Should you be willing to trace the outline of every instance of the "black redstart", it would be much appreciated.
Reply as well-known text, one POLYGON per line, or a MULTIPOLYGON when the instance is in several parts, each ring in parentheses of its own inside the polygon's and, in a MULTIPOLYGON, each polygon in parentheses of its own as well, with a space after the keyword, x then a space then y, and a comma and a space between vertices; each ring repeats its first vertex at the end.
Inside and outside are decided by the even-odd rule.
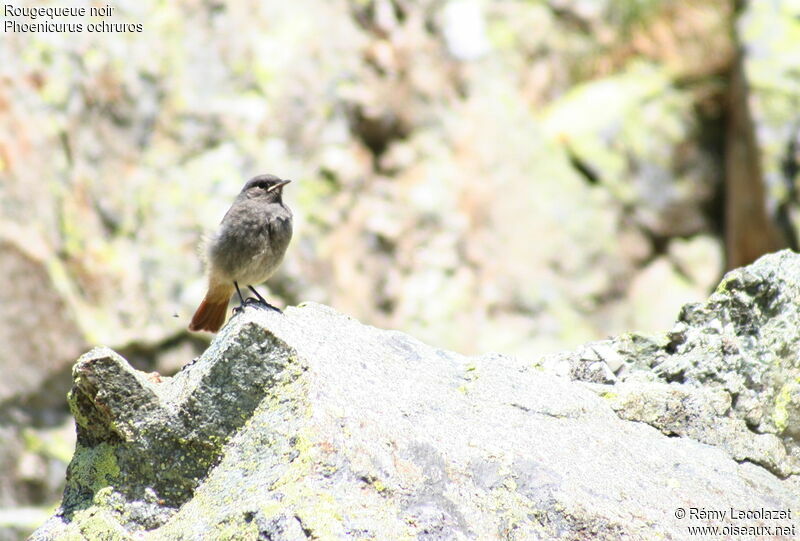
POLYGON ((196 311, 189 326, 190 331, 204 331, 217 332, 225 321, 227 306, 235 290, 242 304, 246 303, 239 289, 239 283, 247 285, 261 302, 272 308, 251 285, 266 281, 274 272, 282 261, 292 235, 292 213, 282 200, 282 187, 290 182, 269 174, 256 176, 247 182, 222 220, 218 229, 210 239, 207 246, 208 274, 208 289, 204 299, 196 311))

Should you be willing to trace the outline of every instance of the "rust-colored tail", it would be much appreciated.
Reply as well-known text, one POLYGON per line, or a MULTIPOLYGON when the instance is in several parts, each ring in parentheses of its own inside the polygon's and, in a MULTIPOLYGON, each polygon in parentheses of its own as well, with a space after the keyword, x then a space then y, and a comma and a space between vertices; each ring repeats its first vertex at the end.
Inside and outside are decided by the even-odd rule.
POLYGON ((210 285, 205 297, 196 311, 188 328, 192 331, 202 331, 217 332, 222 326, 225 321, 227 308, 230 298, 233 293, 233 289, 232 285, 215 284, 210 285))

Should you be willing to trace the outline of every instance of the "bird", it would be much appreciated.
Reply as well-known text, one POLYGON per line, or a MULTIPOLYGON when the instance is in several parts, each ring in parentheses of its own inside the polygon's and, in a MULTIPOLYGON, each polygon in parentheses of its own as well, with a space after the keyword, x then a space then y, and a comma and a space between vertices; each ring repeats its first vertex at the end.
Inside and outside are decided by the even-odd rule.
POLYGON ((281 311, 268 303, 255 289, 253 285, 262 283, 272 276, 282 261, 292 236, 292 212, 282 199, 283 187, 291 182, 270 174, 261 174, 247 181, 207 243, 205 252, 208 270, 208 286, 206 295, 194 314, 188 330, 218 332, 225 322, 227 307, 234 292, 238 293, 241 305, 234 309, 234 313, 256 299, 242 297, 240 285, 246 285, 257 297, 257 301, 274 310, 281 311))

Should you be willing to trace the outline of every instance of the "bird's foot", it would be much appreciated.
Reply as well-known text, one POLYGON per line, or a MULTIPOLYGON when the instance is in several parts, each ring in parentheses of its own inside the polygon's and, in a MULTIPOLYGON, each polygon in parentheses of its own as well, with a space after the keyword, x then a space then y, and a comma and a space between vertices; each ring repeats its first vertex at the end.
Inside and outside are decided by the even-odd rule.
POLYGON ((263 298, 259 293, 252 285, 248 285, 248 287, 253 294, 257 297, 257 299, 249 298, 244 303, 250 302, 265 306, 279 313, 284 313, 280 309, 272 305, 263 298))
POLYGON ((245 300, 245 305, 255 305, 261 307, 265 307, 278 312, 283 313, 280 309, 263 299, 258 299, 250 297, 245 300))
POLYGON ((232 310, 232 314, 236 315, 244 311, 247 306, 255 305, 257 307, 264 307, 272 310, 282 314, 283 312, 277 307, 262 299, 252 298, 254 297, 248 297, 243 303, 238 306, 235 306, 232 310))

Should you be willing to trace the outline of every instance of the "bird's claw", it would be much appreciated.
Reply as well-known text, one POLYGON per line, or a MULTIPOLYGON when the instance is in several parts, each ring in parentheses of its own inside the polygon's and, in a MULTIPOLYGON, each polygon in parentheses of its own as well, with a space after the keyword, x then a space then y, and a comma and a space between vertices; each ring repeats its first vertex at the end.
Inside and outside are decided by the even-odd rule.
POLYGON ((243 303, 237 306, 232 309, 232 314, 236 315, 244 311, 246 306, 255 305, 258 307, 264 307, 272 310, 282 314, 282 310, 275 306, 265 301, 252 297, 248 297, 243 303))

